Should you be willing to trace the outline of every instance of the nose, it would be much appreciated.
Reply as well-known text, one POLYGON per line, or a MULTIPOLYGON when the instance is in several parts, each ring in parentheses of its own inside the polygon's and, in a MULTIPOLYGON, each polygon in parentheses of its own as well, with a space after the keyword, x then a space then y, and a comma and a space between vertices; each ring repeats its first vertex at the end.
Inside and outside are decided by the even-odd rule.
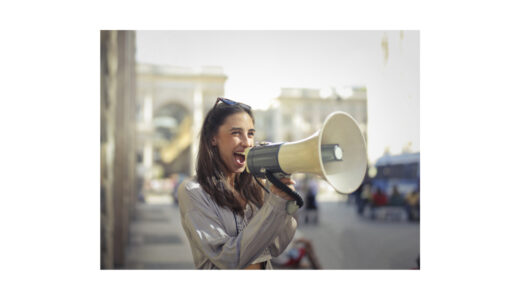
POLYGON ((253 147, 254 141, 254 139, 252 138, 250 138, 246 135, 244 135, 241 140, 241 146, 248 148, 253 147))

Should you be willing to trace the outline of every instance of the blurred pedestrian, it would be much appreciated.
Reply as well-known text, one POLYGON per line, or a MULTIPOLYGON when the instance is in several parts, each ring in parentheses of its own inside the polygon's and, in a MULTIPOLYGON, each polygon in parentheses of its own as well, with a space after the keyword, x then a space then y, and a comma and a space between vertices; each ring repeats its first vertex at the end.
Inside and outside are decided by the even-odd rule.
POLYGON ((372 183, 368 182, 363 185, 359 203, 357 207, 357 210, 358 214, 362 215, 366 206, 371 206, 373 201, 372 197, 371 188, 371 184, 372 183))
POLYGON ((361 185, 360 183, 360 185, 355 191, 348 195, 346 203, 351 205, 352 201, 359 207, 359 205, 361 202, 361 195, 363 188, 363 187, 366 183, 366 182, 364 179, 361 185))
POLYGON ((313 224, 317 224, 319 220, 318 219, 318 207, 316 199, 318 188, 318 186, 316 181, 312 176, 306 177, 305 199, 305 203, 304 207, 305 211, 304 223, 306 224, 312 222, 313 224))
POLYGON ((380 189, 382 188, 377 188, 377 190, 375 194, 373 196, 373 202, 375 206, 382 206, 387 205, 388 201, 386 194, 380 189))
POLYGON ((371 218, 374 219, 375 217, 375 212, 376 208, 382 207, 386 205, 387 205, 388 200, 386 194, 378 187, 375 194, 372 197, 373 201, 371 205, 371 218))
MULTIPOLYGON (((245 169, 245 151, 254 145, 254 117, 251 109, 248 105, 219 97, 207 114, 202 125, 195 178, 184 180, 178 190, 178 194, 182 225, 188 238, 196 269, 272 269, 271 259, 283 252, 291 241, 296 229, 296 221, 291 214, 292 210, 285 207, 294 199, 272 185, 270 193, 264 193, 261 187, 245 169)), ((284 178, 280 180, 294 190, 294 181, 289 178, 284 178)))
POLYGON ((396 206, 404 206, 404 199, 402 195, 400 193, 397 185, 394 185, 392 189, 392 194, 390 195, 389 204, 389 205, 396 206))
POLYGON ((406 203, 405 205, 406 209, 409 222, 410 221, 414 221, 419 219, 419 214, 420 210, 419 206, 420 196, 419 191, 420 190, 416 189, 415 190, 408 194, 406 198, 405 197, 406 203))

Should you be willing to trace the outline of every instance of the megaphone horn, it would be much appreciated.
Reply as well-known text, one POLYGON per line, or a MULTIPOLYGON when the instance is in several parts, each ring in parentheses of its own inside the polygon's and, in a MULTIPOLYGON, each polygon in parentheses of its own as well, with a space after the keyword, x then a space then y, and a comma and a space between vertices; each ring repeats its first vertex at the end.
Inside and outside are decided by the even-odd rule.
POLYGON ((351 193, 359 187, 365 175, 367 164, 366 146, 365 141, 357 123, 351 116, 343 112, 334 112, 326 118, 321 129, 314 134, 304 139, 297 141, 256 146, 246 150, 246 170, 255 176, 264 177, 266 172, 287 174, 302 173, 309 173, 317 175, 323 178, 339 193, 351 193))

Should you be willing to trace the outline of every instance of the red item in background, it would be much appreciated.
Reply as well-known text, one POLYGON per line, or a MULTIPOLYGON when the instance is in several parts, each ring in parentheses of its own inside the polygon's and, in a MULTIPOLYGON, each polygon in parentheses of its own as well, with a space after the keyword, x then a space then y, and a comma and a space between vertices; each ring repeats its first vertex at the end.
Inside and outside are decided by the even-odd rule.
POLYGON ((377 193, 373 195, 374 204, 377 206, 383 206, 387 204, 388 200, 385 194, 383 193, 377 193))
POLYGON ((291 266, 298 265, 299 263, 306 253, 305 248, 300 248, 296 249, 291 249, 292 253, 288 254, 290 255, 290 257, 289 261, 284 264, 286 266, 291 266))

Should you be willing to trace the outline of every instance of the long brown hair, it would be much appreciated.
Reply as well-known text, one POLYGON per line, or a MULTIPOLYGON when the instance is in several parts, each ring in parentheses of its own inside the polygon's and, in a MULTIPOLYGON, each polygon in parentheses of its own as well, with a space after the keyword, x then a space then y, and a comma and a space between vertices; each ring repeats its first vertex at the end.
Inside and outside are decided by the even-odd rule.
POLYGON ((197 180, 202 187, 220 207, 226 207, 243 216, 243 207, 238 199, 241 197, 246 203, 250 201, 260 208, 263 204, 263 191, 254 179, 252 175, 245 171, 235 176, 233 188, 225 179, 225 165, 221 159, 217 147, 212 145, 211 141, 213 137, 217 135, 219 129, 227 117, 233 114, 244 112, 250 116, 254 125, 254 117, 251 110, 241 105, 233 105, 221 103, 214 106, 207 114, 204 120, 200 134, 200 140, 197 158, 196 174, 197 180))

